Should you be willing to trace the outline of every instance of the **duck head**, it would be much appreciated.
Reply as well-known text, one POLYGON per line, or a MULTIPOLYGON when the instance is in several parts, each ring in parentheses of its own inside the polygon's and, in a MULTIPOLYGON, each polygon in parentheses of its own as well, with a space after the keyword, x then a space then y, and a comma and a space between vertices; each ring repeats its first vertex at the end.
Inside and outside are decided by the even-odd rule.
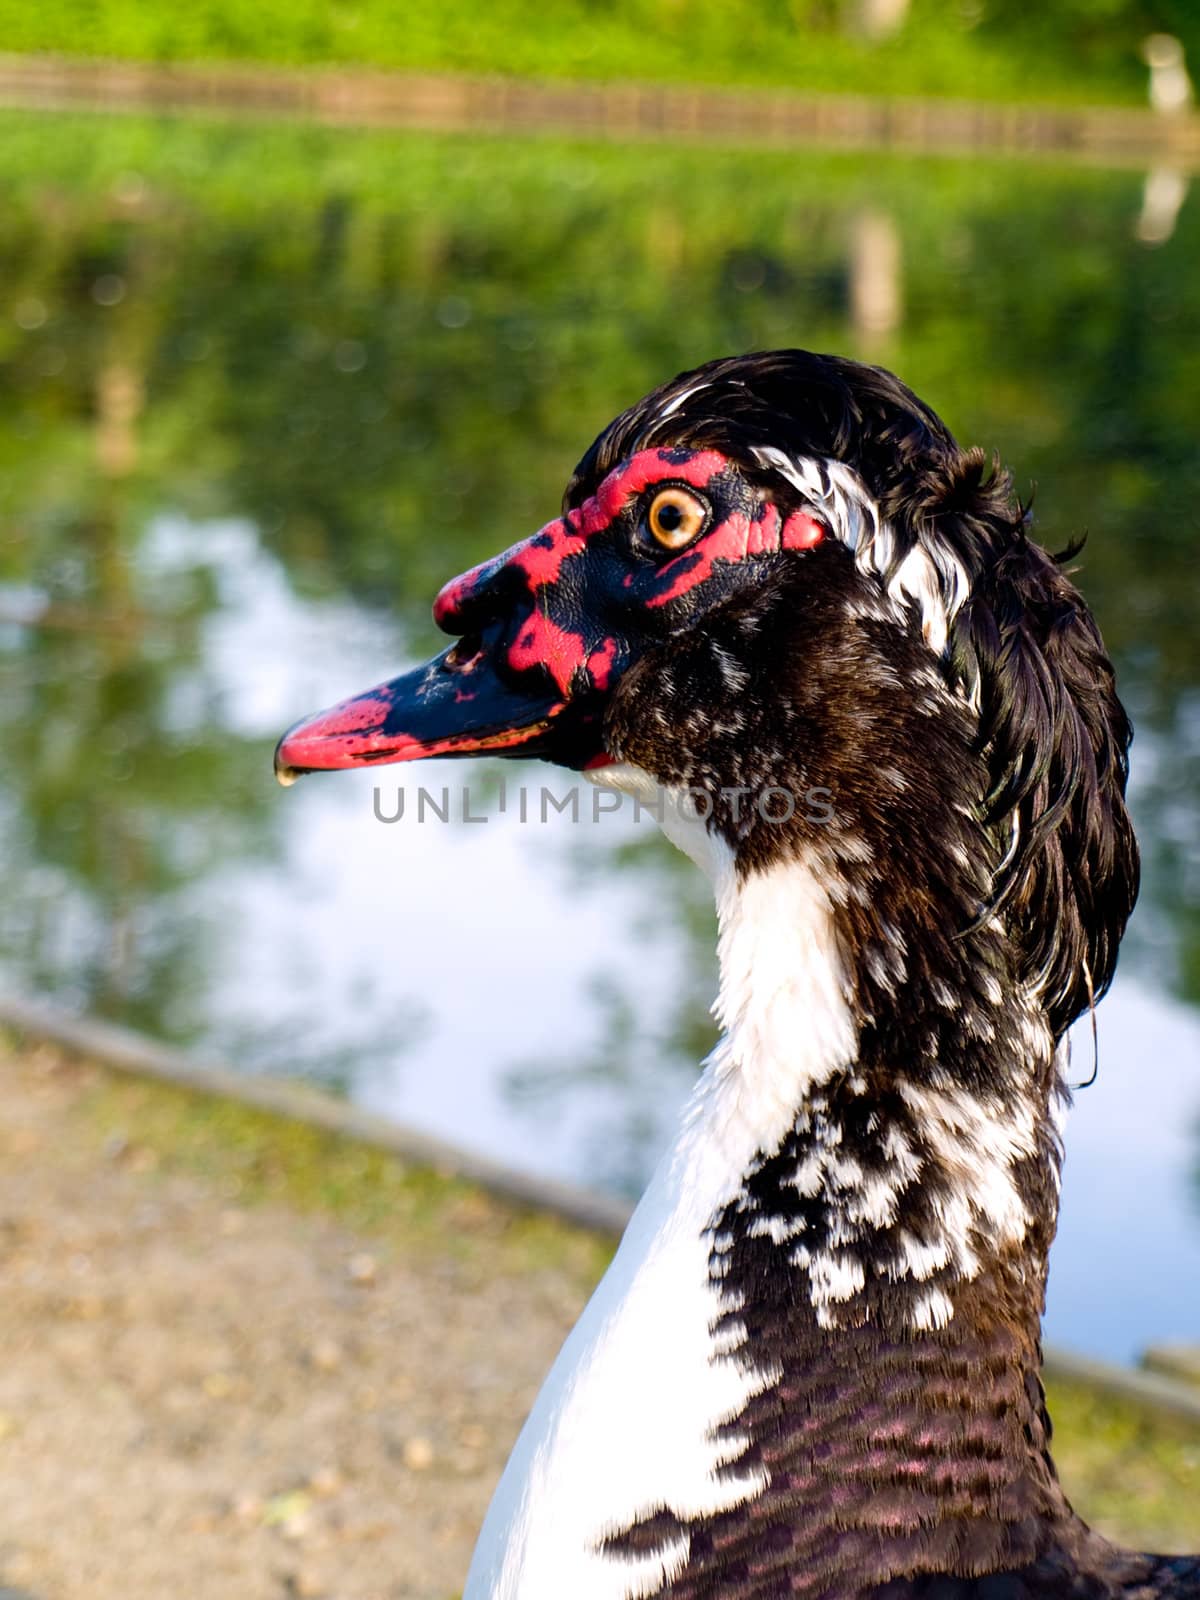
POLYGON ((485 751, 501 755, 537 756, 574 769, 610 761, 603 723, 627 670, 696 628, 707 614, 760 586, 772 556, 815 547, 829 532, 822 518, 785 482, 782 495, 761 465, 701 444, 648 444, 608 468, 576 473, 561 516, 518 545, 447 583, 435 599, 434 618, 457 642, 424 666, 294 726, 279 744, 276 765, 281 774, 485 751))
POLYGON ((1005 477, 977 451, 962 451, 939 419, 891 374, 838 358, 786 351, 719 360, 673 379, 612 421, 582 458, 565 491, 562 514, 523 542, 449 582, 435 599, 434 619, 455 641, 429 663, 294 725, 278 744, 275 769, 284 783, 305 772, 439 756, 535 756, 621 785, 622 775, 707 797, 704 822, 749 872, 814 836, 832 860, 895 865, 898 846, 923 839, 932 858, 960 845, 938 829, 951 812, 971 812, 991 844, 956 889, 964 921, 1003 911, 1023 929, 1024 964, 1050 997, 1057 1031, 1106 985, 1136 888, 1136 852, 1123 802, 1129 730, 1092 616, 1058 564, 1026 536, 1027 517, 1005 477), (783 793, 769 808, 757 803, 766 788, 783 793), (819 790, 818 806, 795 803, 819 790))
MULTIPOLYGON (((673 380, 614 421, 594 443, 567 485, 562 514, 528 539, 446 584, 434 602, 434 620, 457 641, 430 663, 293 726, 279 744, 276 765, 281 776, 356 765, 478 753, 540 757, 578 770, 612 759, 604 727, 628 670, 661 654, 733 603, 749 602, 792 564, 791 558, 836 538, 843 546, 831 563, 848 573, 847 551, 878 567, 894 554, 864 483, 856 475, 863 448, 898 422, 933 441, 949 442, 937 419, 888 375, 829 358, 787 353, 717 362, 673 380), (873 378, 877 417, 839 441, 852 377, 862 402, 873 378)), ((930 592, 928 625, 943 646, 949 594, 938 603, 930 592)), ((810 577, 814 585, 828 582, 831 558, 823 557, 810 577)), ((962 584, 961 571, 949 565, 943 577, 951 590, 962 584)))
POLYGON ((693 629, 709 613, 760 583, 764 558, 817 545, 828 531, 807 506, 781 508, 763 480, 732 456, 711 448, 663 445, 642 447, 569 498, 562 515, 518 545, 447 583, 434 602, 434 618, 457 642, 424 666, 295 726, 280 743, 276 763, 285 773, 487 751, 502 755, 539 756, 568 767, 583 768, 609 760, 603 723, 618 685, 631 667, 693 629))

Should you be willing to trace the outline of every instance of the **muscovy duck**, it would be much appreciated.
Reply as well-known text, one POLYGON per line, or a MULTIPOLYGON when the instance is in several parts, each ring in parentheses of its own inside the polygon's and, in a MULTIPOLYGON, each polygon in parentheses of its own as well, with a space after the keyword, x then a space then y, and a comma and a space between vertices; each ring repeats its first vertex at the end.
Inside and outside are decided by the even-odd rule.
POLYGON ((441 590, 434 616, 457 641, 429 664, 293 727, 276 751, 279 774, 483 751, 545 758, 660 806, 664 830, 711 875, 719 913, 721 1037, 605 1277, 549 1374, 496 1491, 470 1570, 465 1600, 772 1600, 776 1597, 1200 1597, 1200 1559, 1127 1554, 1091 1532, 1070 1508, 1053 1468, 1040 1372, 1040 1320, 1058 1200, 1068 1025, 1106 990, 1136 891, 1139 860, 1124 801, 1130 731, 1094 619, 1059 563, 1033 542, 1007 476, 980 451, 961 449, 938 417, 888 372, 795 349, 719 360, 675 378, 615 418, 570 478, 560 518, 441 590))

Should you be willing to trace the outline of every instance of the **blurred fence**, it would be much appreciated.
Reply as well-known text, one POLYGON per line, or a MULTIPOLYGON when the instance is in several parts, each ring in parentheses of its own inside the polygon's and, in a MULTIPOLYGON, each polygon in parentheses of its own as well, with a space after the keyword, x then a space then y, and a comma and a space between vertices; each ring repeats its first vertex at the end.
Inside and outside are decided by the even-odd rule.
POLYGON ((604 138, 762 144, 781 147, 813 143, 844 149, 888 148, 937 155, 987 150, 1023 155, 1048 154, 1107 165, 1141 165, 1151 158, 1190 168, 1200 163, 1200 116, 1114 108, 1072 109, 935 100, 809 95, 769 91, 726 92, 646 85, 399 74, 363 71, 141 64, 31 56, 0 56, 0 106, 43 109, 180 110, 279 116, 303 116, 330 123, 447 131, 472 130, 569 132, 604 138))

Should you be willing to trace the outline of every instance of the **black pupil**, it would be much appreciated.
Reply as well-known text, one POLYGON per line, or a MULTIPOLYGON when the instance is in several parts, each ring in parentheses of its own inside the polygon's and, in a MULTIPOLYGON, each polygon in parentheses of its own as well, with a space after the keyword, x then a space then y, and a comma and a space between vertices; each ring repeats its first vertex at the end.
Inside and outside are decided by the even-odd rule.
POLYGON ((676 531, 681 525, 683 520, 683 512, 677 504, 668 502, 658 508, 657 517, 659 526, 662 531, 669 533, 676 531))

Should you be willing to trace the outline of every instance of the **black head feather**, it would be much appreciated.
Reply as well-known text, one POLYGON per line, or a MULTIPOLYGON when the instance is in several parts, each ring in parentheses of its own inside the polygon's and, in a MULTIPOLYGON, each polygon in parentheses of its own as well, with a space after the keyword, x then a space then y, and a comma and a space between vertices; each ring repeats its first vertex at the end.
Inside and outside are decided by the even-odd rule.
POLYGON ((986 802, 988 822, 1014 840, 995 879, 991 908, 1003 913, 1025 954, 1025 976, 1040 989, 1056 1035, 1108 988, 1115 970, 1118 946, 1138 891, 1139 855, 1125 801, 1131 726, 1115 691, 1114 674, 1093 616, 1060 564, 1043 550, 1012 522, 1004 479, 983 480, 981 461, 966 457, 963 477, 975 479, 974 502, 955 514, 996 528, 991 553, 956 621, 953 636, 957 670, 976 673, 980 687, 980 736, 992 786, 986 802))
POLYGON ((940 668, 949 684, 977 710, 972 752, 982 763, 985 784, 973 799, 996 847, 990 896, 978 909, 978 921, 1000 914, 1019 951, 1018 976, 1040 990, 1056 1037, 1108 986, 1138 885, 1138 853, 1125 803, 1130 724, 1115 692, 1114 675, 1092 614, 1061 565, 1029 537, 1029 511, 1016 500, 1009 475, 977 449, 962 450, 941 420, 891 373, 844 359, 797 350, 721 359, 675 377, 614 420, 583 457, 566 491, 567 506, 579 504, 607 472, 637 451, 656 445, 718 449, 786 505, 804 500, 761 453, 839 462, 858 475, 893 534, 890 563, 877 577, 884 588, 915 546, 930 552, 952 620, 940 668))

